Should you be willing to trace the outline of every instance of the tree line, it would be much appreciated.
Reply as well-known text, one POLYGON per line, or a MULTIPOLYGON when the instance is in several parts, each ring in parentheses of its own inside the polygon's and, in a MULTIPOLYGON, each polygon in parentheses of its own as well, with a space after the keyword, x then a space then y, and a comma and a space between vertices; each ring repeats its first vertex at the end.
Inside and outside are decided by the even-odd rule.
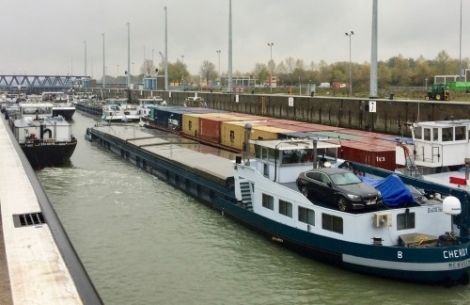
MULTIPOLYGON (((257 84, 267 84, 271 74, 276 77, 278 86, 296 86, 307 83, 318 84, 324 82, 342 82, 349 83, 349 75, 350 63, 346 61, 337 62, 329 64, 322 60, 316 63, 313 61, 307 64, 304 60, 288 57, 276 64, 273 59, 267 63, 256 63, 251 71, 234 71, 232 76, 247 76, 257 80, 257 84)), ((377 80, 379 90, 394 86, 423 86, 433 84, 435 75, 458 75, 460 63, 459 59, 451 58, 445 50, 439 52, 435 58, 431 60, 421 56, 416 59, 412 58, 406 58, 400 54, 383 61, 378 61, 377 80)), ((216 65, 208 60, 204 60, 199 68, 199 75, 193 75, 189 73, 187 65, 179 59, 175 62, 168 62, 168 77, 170 83, 182 85, 189 84, 198 84, 202 83, 211 84, 219 80, 219 74, 216 70, 216 65)), ((358 63, 351 62, 351 68, 352 80, 354 91, 369 91, 370 62, 358 63)), ((146 60, 140 70, 139 78, 160 76, 165 74, 163 61, 159 63, 157 68, 152 60, 146 60)), ((470 60, 467 56, 461 62, 462 69, 470 68, 470 60)), ((222 86, 226 85, 224 81, 226 75, 225 71, 222 75, 222 86)))

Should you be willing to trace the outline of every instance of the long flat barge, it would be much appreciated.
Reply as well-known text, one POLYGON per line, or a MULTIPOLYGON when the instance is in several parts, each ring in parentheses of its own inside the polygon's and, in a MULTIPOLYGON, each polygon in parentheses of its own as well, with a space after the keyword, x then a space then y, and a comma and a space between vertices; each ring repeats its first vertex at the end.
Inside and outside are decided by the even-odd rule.
MULTIPOLYGON (((233 153, 206 146, 189 139, 170 133, 125 125, 95 126, 87 129, 85 137, 99 146, 204 202, 275 242, 309 257, 351 270, 367 274, 413 282, 442 283, 448 286, 469 283, 470 255, 470 241, 466 236, 466 228, 461 226, 463 237, 449 230, 452 226, 452 216, 446 212, 451 209, 457 209, 456 201, 462 201, 465 211, 468 204, 467 196, 458 190, 440 189, 438 185, 426 182, 420 182, 427 191, 440 190, 452 200, 443 201, 419 198, 419 202, 403 202, 393 207, 389 206, 357 212, 344 212, 309 199, 295 188, 295 180, 300 172, 311 169, 316 161, 297 163, 285 162, 285 157, 296 151, 306 152, 337 149, 338 145, 314 141, 249 140, 251 124, 245 124, 247 140, 255 147, 255 158, 239 156, 233 153)), ((368 169, 352 162, 350 165, 362 171, 373 170, 376 176, 389 175, 392 172, 374 168, 368 169)))

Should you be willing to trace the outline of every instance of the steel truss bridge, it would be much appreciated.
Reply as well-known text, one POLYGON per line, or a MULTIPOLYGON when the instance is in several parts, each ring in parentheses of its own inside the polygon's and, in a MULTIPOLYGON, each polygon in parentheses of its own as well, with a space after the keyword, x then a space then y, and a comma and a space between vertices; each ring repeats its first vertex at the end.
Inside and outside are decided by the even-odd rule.
POLYGON ((82 80, 88 80, 91 78, 88 76, 74 76, 66 75, 67 76, 56 75, 0 75, 0 88, 49 88, 53 87, 60 88, 70 88, 75 86, 80 85, 82 80))

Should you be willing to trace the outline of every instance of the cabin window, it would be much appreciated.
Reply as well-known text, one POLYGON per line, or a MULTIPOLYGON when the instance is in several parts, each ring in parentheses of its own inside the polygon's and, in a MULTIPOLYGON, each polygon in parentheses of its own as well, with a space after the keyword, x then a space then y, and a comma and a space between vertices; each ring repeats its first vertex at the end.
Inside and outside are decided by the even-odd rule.
POLYGON ((255 154, 256 158, 263 160, 274 162, 275 158, 275 150, 271 148, 269 148, 263 147, 259 145, 255 145, 255 154))
POLYGON ((466 126, 456 126, 455 129, 455 140, 465 140, 466 132, 467 134, 466 126))
POLYGON ((414 134, 414 138, 418 140, 422 139, 422 127, 418 126, 413 129, 414 134))
POLYGON ((315 214, 314 210, 309 209, 298 206, 298 220, 304 223, 306 223, 313 226, 315 225, 315 214))
POLYGON ((327 214, 322 214, 322 228, 326 230, 332 231, 338 233, 343 234, 343 219, 340 217, 335 216, 327 214))
POLYGON ((438 141, 438 136, 439 136, 438 132, 438 128, 433 128, 433 141, 438 141))
POLYGON ((397 230, 400 230, 411 229, 415 228, 415 213, 411 213, 407 212, 407 213, 398 214, 397 217, 397 230))
POLYGON ((454 132, 453 127, 449 127, 447 128, 442 128, 442 141, 453 141, 454 139, 454 132))
POLYGON ((272 196, 265 194, 263 194, 262 199, 262 206, 268 209, 273 210, 274 210, 274 200, 272 196))
POLYGON ((431 129, 429 128, 424 128, 424 132, 423 137, 424 135, 423 139, 426 141, 430 141, 431 139, 431 129))
POLYGON ((291 217, 292 217, 292 203, 283 200, 279 200, 279 213, 286 216, 291 217))

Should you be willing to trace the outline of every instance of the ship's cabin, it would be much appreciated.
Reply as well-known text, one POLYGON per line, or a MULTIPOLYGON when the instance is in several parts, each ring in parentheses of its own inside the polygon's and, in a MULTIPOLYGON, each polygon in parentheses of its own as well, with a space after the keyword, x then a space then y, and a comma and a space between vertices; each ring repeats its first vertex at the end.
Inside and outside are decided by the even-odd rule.
POLYGON ((469 145, 470 133, 470 120, 447 120, 443 121, 433 121, 416 123, 410 126, 414 145, 405 145, 401 143, 397 146, 396 163, 400 165, 414 164, 419 167, 438 169, 440 171, 448 167, 459 166, 465 163, 465 159, 470 157, 469 145))
POLYGON ((286 183, 295 181, 299 173, 313 168, 322 167, 327 161, 334 167, 342 162, 338 157, 338 149, 340 145, 309 139, 291 139, 287 140, 250 140, 255 149, 255 160, 257 169, 266 177, 273 181, 281 183, 286 183))
POLYGON ((19 117, 21 118, 25 118, 27 117, 37 119, 43 119, 47 117, 52 117, 53 115, 53 104, 49 103, 20 103, 19 107, 20 107, 19 117))

